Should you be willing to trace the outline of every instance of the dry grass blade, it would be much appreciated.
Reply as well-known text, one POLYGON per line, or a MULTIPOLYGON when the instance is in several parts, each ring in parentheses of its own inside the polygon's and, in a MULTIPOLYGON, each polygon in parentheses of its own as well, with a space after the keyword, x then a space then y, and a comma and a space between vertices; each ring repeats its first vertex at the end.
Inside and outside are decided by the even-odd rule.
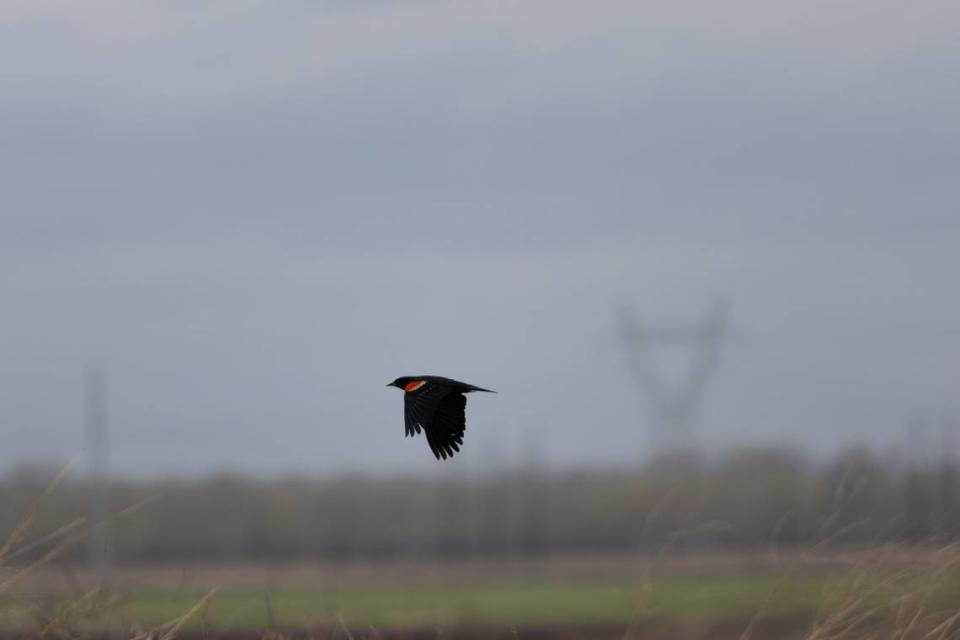
POLYGON ((158 640, 173 640, 185 624, 199 611, 204 607, 207 603, 216 593, 217 589, 213 588, 204 595, 194 606, 181 616, 176 619, 134 636, 131 640, 150 640, 154 638, 158 640))
POLYGON ((2 560, 8 561, 8 562, 49 544, 74 532, 85 524, 86 518, 81 517, 41 537, 10 552, 8 556, 2 560))
POLYGON ((924 612, 924 608, 922 606, 918 606, 914 614, 907 625, 894 636, 896 638, 903 639, 909 637, 910 632, 916 627, 917 623, 921 618, 924 612))
POLYGON ((346 624, 342 613, 337 613, 337 620, 339 625, 349 640, 354 640, 354 638, 346 624))
POLYGON ((0 591, 6 590, 15 583, 28 576, 55 559, 78 542, 78 538, 73 538, 64 541, 57 546, 48 551, 36 561, 16 572, 0 583, 0 591))
POLYGON ((48 619, 39 634, 41 637, 58 632, 62 635, 69 635, 67 629, 69 621, 86 608, 93 608, 97 606, 97 601, 103 599, 105 595, 109 597, 109 593, 105 593, 98 587, 96 587, 85 593, 79 598, 71 602, 52 618, 48 619))
POLYGON ((8 561, 13 548, 24 539, 32 526, 43 498, 49 497, 63 481, 76 458, 67 463, 47 486, 41 495, 32 502, 28 511, 5 540, 0 549, 0 563, 8 561))
POLYGON ((850 633, 873 614, 874 610, 870 609, 860 612, 860 608, 864 601, 861 597, 851 601, 842 608, 826 618, 823 622, 817 623, 806 640, 816 640, 824 638, 842 637, 846 634, 850 633))
POLYGON ((933 638, 936 640, 944 640, 949 637, 948 635, 955 622, 960 619, 960 611, 948 618, 929 632, 924 638, 933 638))
POLYGON ((34 573, 51 562, 95 532, 104 529, 119 520, 135 513, 160 497, 157 493, 144 499, 118 512, 108 519, 64 539, 45 553, 36 561, 24 567, 7 578, 0 583, 0 591, 6 590, 16 582, 34 573))
POLYGON ((751 618, 745 629, 740 635, 739 640, 750 640, 753 632, 756 626, 766 613, 774 599, 778 594, 789 577, 786 576, 777 582, 775 586, 766 597, 761 605, 751 618))

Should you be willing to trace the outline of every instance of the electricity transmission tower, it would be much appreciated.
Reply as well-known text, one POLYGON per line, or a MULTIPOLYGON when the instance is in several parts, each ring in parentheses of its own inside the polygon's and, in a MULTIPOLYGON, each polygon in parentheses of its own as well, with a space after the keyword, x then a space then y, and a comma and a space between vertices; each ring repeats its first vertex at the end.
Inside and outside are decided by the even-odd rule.
POLYGON ((629 307, 620 307, 619 312, 620 331, 630 365, 650 413, 650 424, 655 449, 680 451, 693 449, 697 422, 705 393, 719 367, 722 347, 732 338, 729 321, 728 305, 721 301, 710 306, 699 322, 673 325, 652 325, 641 321, 629 307), (662 352, 682 348, 689 352, 689 360, 685 369, 672 383, 667 380, 659 363, 662 352))

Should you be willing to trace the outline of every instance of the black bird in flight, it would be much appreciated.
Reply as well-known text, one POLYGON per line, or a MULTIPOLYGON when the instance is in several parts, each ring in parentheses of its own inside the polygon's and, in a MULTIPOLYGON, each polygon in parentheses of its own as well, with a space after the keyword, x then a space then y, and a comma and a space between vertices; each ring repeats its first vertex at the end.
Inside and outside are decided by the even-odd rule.
POLYGON ((437 459, 452 457, 462 444, 465 422, 466 393, 477 391, 494 393, 493 391, 444 377, 434 376, 404 376, 386 385, 404 389, 404 413, 406 436, 412 436, 424 430, 430 448, 437 459))

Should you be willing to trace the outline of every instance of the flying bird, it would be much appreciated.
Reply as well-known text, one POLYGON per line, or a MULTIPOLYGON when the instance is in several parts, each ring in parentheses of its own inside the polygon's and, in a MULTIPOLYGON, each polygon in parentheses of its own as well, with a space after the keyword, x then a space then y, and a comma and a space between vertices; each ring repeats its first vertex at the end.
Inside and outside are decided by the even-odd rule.
POLYGON ((404 415, 406 436, 412 436, 420 433, 421 429, 425 432, 428 444, 437 459, 446 459, 453 456, 463 443, 463 435, 465 428, 465 414, 466 398, 464 394, 475 391, 496 393, 490 390, 440 376, 407 376, 398 378, 387 385, 396 387, 404 390, 404 415))

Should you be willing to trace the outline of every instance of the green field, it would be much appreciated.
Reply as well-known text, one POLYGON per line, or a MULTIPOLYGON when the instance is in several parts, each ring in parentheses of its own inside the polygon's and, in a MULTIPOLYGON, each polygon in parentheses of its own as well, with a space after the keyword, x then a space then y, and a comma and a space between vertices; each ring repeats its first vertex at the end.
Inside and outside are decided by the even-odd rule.
MULTIPOLYGON (((646 581, 641 579, 539 580, 397 584, 384 585, 366 584, 266 589, 221 587, 191 616, 188 627, 261 629, 269 627, 318 628, 342 623, 351 627, 441 627, 495 625, 626 623, 650 620, 748 620, 757 615, 767 619, 810 618, 859 602, 858 606, 883 608, 905 603, 923 604, 926 611, 946 610, 960 600, 960 575, 933 577, 929 574, 860 574, 834 572, 825 574, 689 576, 666 576, 646 581)), ((108 595, 100 594, 101 604, 89 621, 115 619, 146 629, 178 618, 201 602, 207 590, 116 589, 108 595)), ((12 600, 6 610, 7 623, 24 622, 23 613, 12 600)), ((66 604, 49 600, 46 606, 55 609, 66 604)))
MULTIPOLYGON (((341 616, 352 625, 405 626, 410 625, 572 623, 627 621, 646 615, 669 616, 691 616, 742 615, 761 602, 767 589, 773 586, 767 581, 738 580, 695 585, 671 582, 649 590, 634 583, 594 583, 567 585, 537 583, 476 585, 449 587, 372 587, 319 590, 278 590, 271 593, 229 590, 217 593, 209 602, 207 616, 212 626, 263 627, 269 625, 303 627, 329 625, 341 616)), ((148 625, 166 621, 189 609, 200 594, 183 594, 175 597, 162 593, 137 593, 122 608, 130 618, 148 625)), ((811 607, 812 590, 804 602, 794 602, 793 607, 800 610, 811 607)))

